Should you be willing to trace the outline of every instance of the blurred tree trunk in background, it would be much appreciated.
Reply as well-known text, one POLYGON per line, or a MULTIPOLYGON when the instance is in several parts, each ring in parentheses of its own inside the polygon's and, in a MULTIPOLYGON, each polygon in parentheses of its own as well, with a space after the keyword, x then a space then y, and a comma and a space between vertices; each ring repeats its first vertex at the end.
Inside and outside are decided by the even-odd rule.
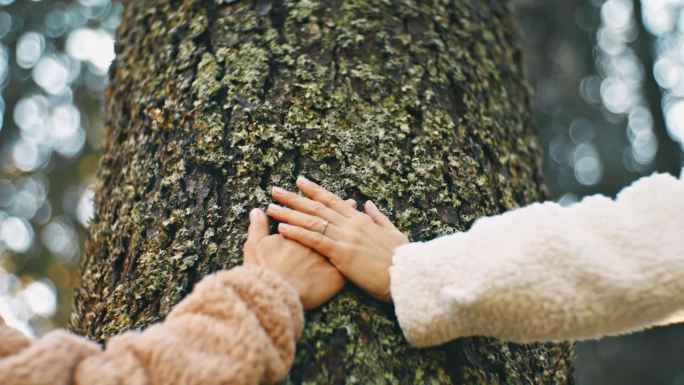
MULTIPOLYGON (((239 264, 249 209, 266 205, 271 186, 293 187, 295 176, 304 174, 345 197, 375 200, 414 241, 465 229, 478 217, 498 213, 545 197, 539 170, 540 155, 530 118, 529 93, 521 74, 520 55, 514 43, 511 16, 504 1, 218 1, 129 2, 118 32, 117 58, 111 72, 106 135, 96 194, 97 207, 71 322, 72 330, 101 341, 123 330, 142 327, 163 318, 203 275, 239 264)), ((432 349, 411 349, 404 341, 391 309, 349 287, 331 302, 306 316, 308 321, 288 383, 344 384, 477 384, 484 383, 565 384, 571 382, 573 345, 517 345, 473 337, 432 349)))

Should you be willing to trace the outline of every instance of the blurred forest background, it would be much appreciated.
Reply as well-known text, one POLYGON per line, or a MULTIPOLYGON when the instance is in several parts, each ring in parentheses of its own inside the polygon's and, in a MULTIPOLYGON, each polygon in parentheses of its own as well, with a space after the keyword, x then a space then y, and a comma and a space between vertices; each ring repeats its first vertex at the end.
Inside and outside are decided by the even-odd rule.
MULTIPOLYGON (((91 187, 97 165, 103 125, 102 106, 109 67, 114 57, 114 33, 124 8, 120 2, 108 0, 80 0, 64 1, 0 0, 0 315, 12 325, 35 337, 66 324, 86 229, 93 210, 91 187)), ((593 193, 614 194, 633 180, 657 170, 678 173, 682 167, 684 135, 684 0, 511 0, 520 28, 520 43, 529 81, 536 93, 537 132, 545 152, 544 171, 552 197, 567 205, 593 193)), ((639 384, 684 385, 684 326, 673 326, 622 337, 579 343, 576 382, 582 385, 639 384)))

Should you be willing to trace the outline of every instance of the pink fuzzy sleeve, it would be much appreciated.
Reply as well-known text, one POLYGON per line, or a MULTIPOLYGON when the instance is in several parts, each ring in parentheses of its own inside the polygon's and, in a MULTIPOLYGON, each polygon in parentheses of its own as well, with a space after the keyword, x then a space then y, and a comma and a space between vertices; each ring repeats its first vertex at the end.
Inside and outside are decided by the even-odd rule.
POLYGON ((303 312, 296 290, 273 272, 254 266, 242 266, 205 277, 187 298, 180 302, 162 323, 156 324, 141 332, 128 332, 111 339, 105 351, 100 351, 99 346, 62 331, 53 332, 32 343, 1 325, 0 336, 9 335, 16 339, 0 339, 0 352, 6 352, 4 357, 0 357, 0 384, 23 384, 27 385, 50 384, 103 384, 151 385, 156 384, 227 384, 252 385, 276 382, 287 373, 294 357, 294 345, 303 327, 303 312))

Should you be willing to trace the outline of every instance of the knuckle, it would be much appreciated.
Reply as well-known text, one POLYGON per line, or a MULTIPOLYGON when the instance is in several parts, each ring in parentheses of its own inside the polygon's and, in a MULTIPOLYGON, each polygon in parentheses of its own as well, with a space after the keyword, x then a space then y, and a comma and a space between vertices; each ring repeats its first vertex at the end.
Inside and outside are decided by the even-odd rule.
POLYGON ((314 202, 312 205, 312 212, 317 215, 322 213, 324 209, 324 207, 326 206, 319 202, 314 202))
POLYGON ((312 236, 312 238, 313 244, 318 247, 322 246, 324 243, 323 237, 319 234, 316 234, 312 236))
POLYGON ((314 229, 317 227, 318 223, 318 222, 316 219, 312 218, 308 218, 308 219, 306 222, 305 226, 310 229, 314 229))
POLYGON ((354 244, 359 244, 363 242, 364 242, 365 239, 357 232, 352 235, 351 239, 354 244))
POLYGON ((359 227, 363 227, 367 226, 369 222, 373 222, 372 221, 371 217, 366 214, 362 213, 357 213, 351 218, 353 225, 354 225, 358 228, 359 227))
POLYGON ((333 204, 337 202, 336 196, 326 196, 321 200, 328 205, 329 205, 333 204))

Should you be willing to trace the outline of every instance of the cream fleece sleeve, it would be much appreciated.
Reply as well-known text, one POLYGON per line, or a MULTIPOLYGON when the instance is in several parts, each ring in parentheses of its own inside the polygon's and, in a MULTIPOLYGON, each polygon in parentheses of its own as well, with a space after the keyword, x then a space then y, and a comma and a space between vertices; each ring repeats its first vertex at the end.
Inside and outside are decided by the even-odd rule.
POLYGON ((300 335, 303 324, 303 312, 296 290, 276 274, 260 267, 242 266, 206 277, 196 286, 191 294, 178 304, 163 322, 152 326, 141 332, 128 332, 111 339, 105 351, 101 351, 98 345, 63 331, 55 331, 34 342, 0 322, 0 385, 7 385, 116 385, 179 385, 222 384, 241 385, 274 384, 287 373, 294 357, 295 339, 300 335))
POLYGON ((429 242, 404 245, 396 250, 390 270, 392 295, 400 325, 409 342, 417 346, 436 345, 462 336, 481 335, 521 342, 587 339, 622 333, 684 320, 684 186, 684 182, 668 175, 657 174, 640 180, 622 191, 615 200, 600 196, 592 196, 566 208, 553 203, 536 204, 499 215, 478 220, 469 231, 441 237, 429 242))

